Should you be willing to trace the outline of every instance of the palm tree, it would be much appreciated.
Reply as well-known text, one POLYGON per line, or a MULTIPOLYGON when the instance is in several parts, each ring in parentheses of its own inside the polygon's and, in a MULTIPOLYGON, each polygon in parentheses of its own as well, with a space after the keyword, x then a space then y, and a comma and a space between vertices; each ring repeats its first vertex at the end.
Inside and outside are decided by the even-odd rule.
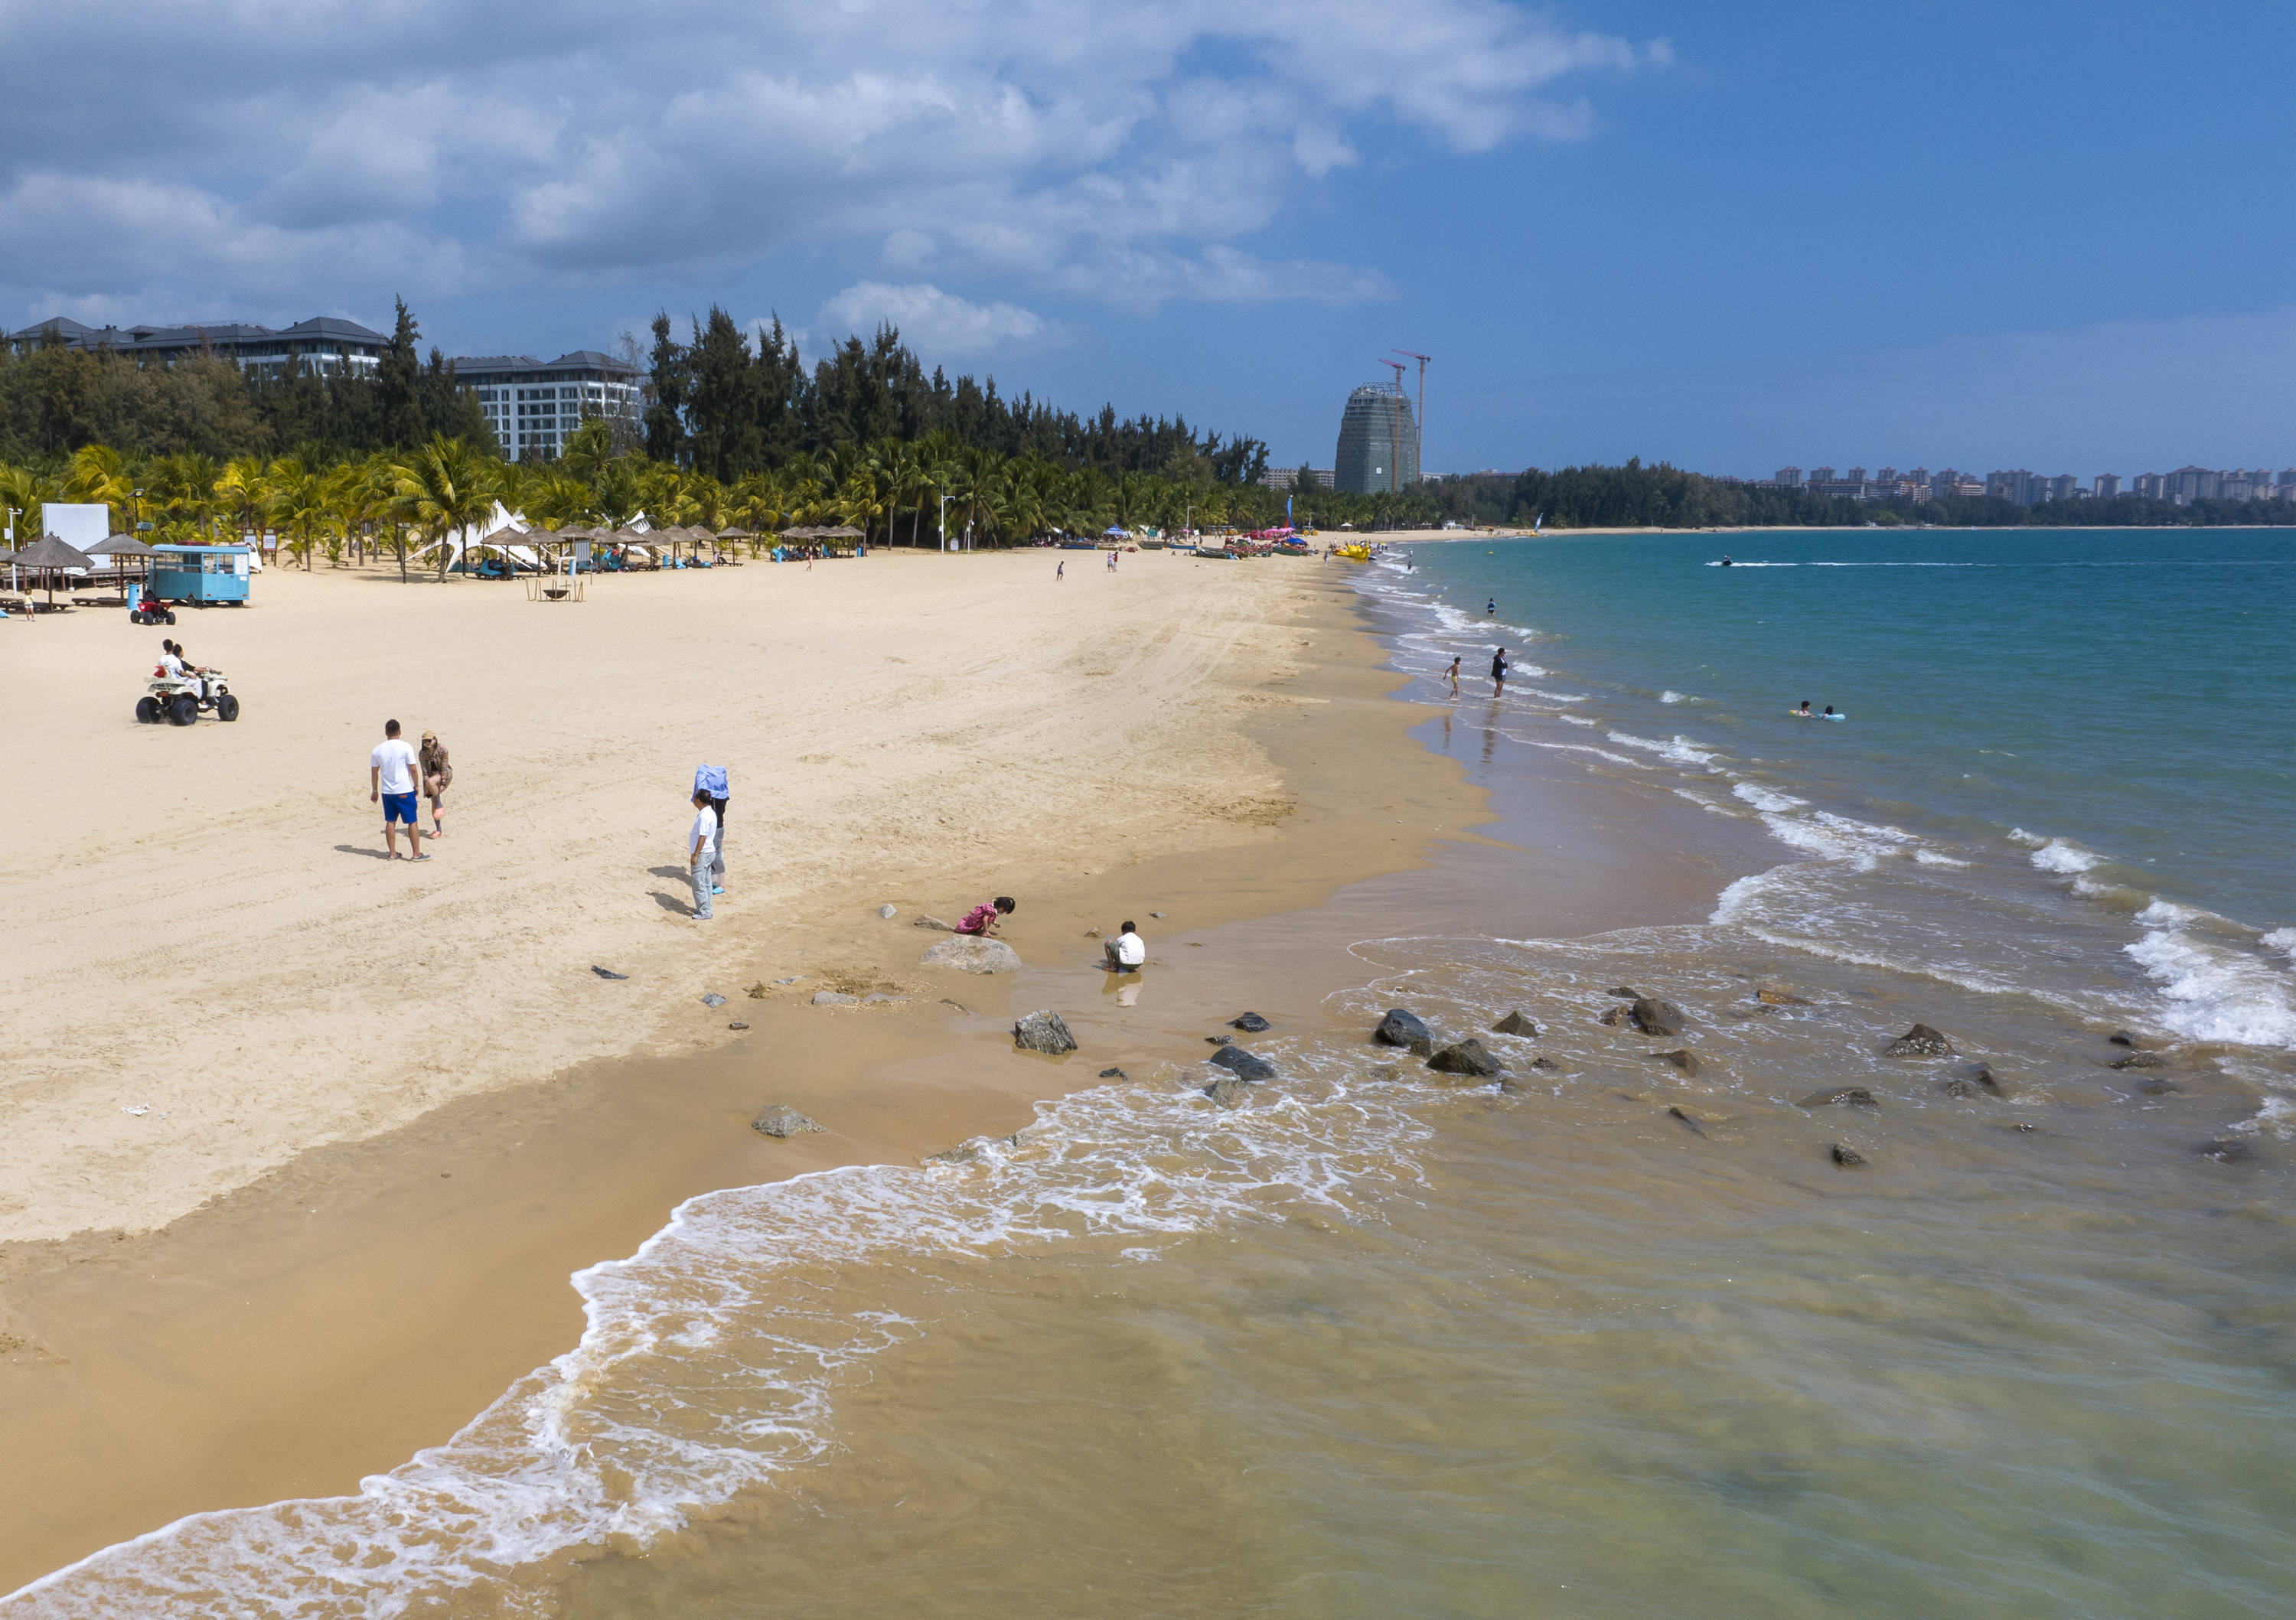
POLYGON ((260 529, 265 496, 263 464, 256 456, 241 456, 227 462, 214 483, 212 493, 218 512, 229 515, 237 534, 260 529))
POLYGON ((164 456, 148 470, 147 490, 162 503, 170 526, 201 541, 209 538, 209 527, 219 508, 216 491, 222 471, 211 457, 193 452, 164 456))
POLYGON ((473 449, 463 439, 434 435, 429 443, 395 467, 393 511, 426 535, 439 548, 439 580, 443 583, 448 569, 448 535, 480 528, 491 516, 501 484, 501 462, 473 449))
POLYGON ((13 526, 20 523, 15 536, 20 544, 37 536, 42 525, 39 515, 43 504, 59 497, 54 480, 24 467, 0 468, 0 504, 11 515, 7 521, 13 526))
POLYGON ((559 458, 559 470, 594 487, 600 479, 607 464, 613 460, 611 430, 603 418, 593 417, 584 421, 565 441, 559 458))
MULTIPOLYGON (((63 499, 76 503, 99 503, 135 512, 136 479, 120 453, 105 446, 90 444, 73 453, 62 480, 63 499)), ((129 520, 130 527, 141 518, 139 512, 129 520)), ((115 518, 111 520, 114 528, 120 527, 115 518)))
POLYGON ((291 536, 290 549, 309 570, 311 552, 318 531, 326 525, 332 514, 323 479, 308 470, 299 458, 290 456, 275 461, 266 471, 266 511, 272 524, 291 536))
POLYGON ((617 529, 625 527, 646 506, 646 494, 633 456, 611 459, 603 469, 595 489, 594 506, 601 521, 617 529))

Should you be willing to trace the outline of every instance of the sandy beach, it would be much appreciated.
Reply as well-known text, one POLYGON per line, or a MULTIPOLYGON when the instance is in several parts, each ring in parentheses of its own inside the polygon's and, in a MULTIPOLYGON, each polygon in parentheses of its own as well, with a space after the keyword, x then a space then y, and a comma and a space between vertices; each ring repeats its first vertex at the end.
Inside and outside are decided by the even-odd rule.
POLYGON ((347 569, 266 573, 253 610, 186 614, 173 631, 195 662, 226 668, 247 708, 237 724, 138 727, 129 714, 164 633, 93 612, 12 631, 0 650, 28 775, 0 880, 12 929, 9 1160, 0 1177, 0 1240, 152 1230, 316 1145, 384 1132, 442 1104, 610 1056, 729 1039, 721 1019, 699 1034, 688 1007, 610 988, 593 963, 651 982, 708 965, 732 994, 816 940, 841 939, 882 902, 953 918, 982 897, 1073 881, 1145 855, 1267 841, 1295 806, 1244 721, 1327 700, 1277 683, 1307 667, 1335 578, 1293 562, 1243 569, 1137 553, 1113 577, 1092 556, 1056 585, 1048 553, 955 560, 882 553, 865 561, 606 578, 578 606, 531 605, 515 586, 414 585, 347 569), (389 716, 446 740, 457 767, 446 838, 421 867, 385 863, 366 757, 389 716), (728 894, 710 930, 687 922, 682 853, 693 769, 704 759, 732 767, 728 894))

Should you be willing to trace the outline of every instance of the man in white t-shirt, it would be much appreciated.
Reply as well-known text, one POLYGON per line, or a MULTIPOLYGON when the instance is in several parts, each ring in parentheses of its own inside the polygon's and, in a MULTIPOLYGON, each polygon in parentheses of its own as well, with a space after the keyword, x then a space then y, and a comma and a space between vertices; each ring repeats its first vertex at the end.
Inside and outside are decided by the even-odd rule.
POLYGON ((399 721, 392 719, 386 722, 384 740, 371 751, 371 802, 381 802, 386 818, 384 828, 389 859, 397 860, 396 824, 404 822, 409 843, 409 859, 421 862, 432 858, 420 850, 418 812, 419 759, 414 748, 401 738, 399 721))
POLYGON ((1118 937, 1103 945, 1108 970, 1118 974, 1136 973, 1145 962, 1145 946, 1133 921, 1126 920, 1118 937))
POLYGON ((714 881, 713 871, 719 822, 710 792, 706 786, 697 786, 690 799, 697 812, 689 834, 688 868, 693 899, 693 920, 700 922, 714 919, 712 895, 714 881))

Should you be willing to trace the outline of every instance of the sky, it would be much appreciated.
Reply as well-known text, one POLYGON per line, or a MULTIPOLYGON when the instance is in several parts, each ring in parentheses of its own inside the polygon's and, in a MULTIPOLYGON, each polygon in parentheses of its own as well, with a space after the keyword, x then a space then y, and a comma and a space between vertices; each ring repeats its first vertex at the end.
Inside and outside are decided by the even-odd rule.
POLYGON ((611 348, 660 311, 783 321, 809 353, 890 320, 926 359, 1074 409, 1169 414, 1267 440, 1276 463, 1330 465, 1344 397, 1398 349, 1427 353, 1425 462, 1431 472, 1644 460, 1757 477, 1786 464, 2097 472, 2296 463, 2296 6, 2264 3, 1748 4, 1262 1, 701 0, 83 0, 70 8, 0 0, 0 319, 290 322, 324 313, 387 329, 397 296, 448 355, 611 348))

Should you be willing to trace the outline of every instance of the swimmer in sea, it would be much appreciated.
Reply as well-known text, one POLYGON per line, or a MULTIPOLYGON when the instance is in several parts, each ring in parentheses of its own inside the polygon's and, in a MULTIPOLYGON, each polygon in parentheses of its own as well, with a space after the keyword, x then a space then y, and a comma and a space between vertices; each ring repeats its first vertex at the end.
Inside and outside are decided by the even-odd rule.
POLYGON ((1841 718, 1835 715, 1834 707, 1830 704, 1824 707, 1823 716, 1829 719, 1841 718))
POLYGON ((1798 710, 1793 711, 1795 716, 1806 719, 1812 718, 1810 701, 1805 699, 1800 703, 1798 710))
POLYGON ((1496 605, 1495 597, 1487 601, 1487 616, 1496 616, 1496 605))

